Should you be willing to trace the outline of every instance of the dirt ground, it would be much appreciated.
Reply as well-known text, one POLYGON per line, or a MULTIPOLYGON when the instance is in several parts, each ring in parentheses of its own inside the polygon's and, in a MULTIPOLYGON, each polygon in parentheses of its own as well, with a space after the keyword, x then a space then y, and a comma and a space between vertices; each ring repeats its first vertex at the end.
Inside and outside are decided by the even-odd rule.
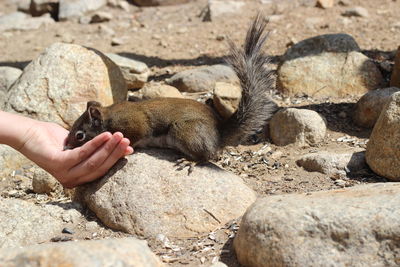
MULTIPOLYGON (((59 22, 35 30, 6 32, 0 33, 0 65, 22 67, 35 58, 47 47, 54 42, 69 42, 95 48, 103 52, 116 53, 145 62, 152 70, 150 80, 162 81, 179 71, 203 65, 209 65, 221 62, 227 54, 227 37, 238 43, 242 42, 247 28, 252 18, 260 11, 267 16, 275 15, 268 26, 270 34, 267 50, 273 58, 274 67, 279 61, 280 57, 290 45, 306 38, 328 33, 347 33, 354 37, 365 54, 385 66, 382 70, 385 77, 389 77, 395 51, 400 44, 400 19, 398 13, 400 2, 393 0, 347 0, 348 6, 336 2, 334 8, 326 9, 314 7, 289 7, 285 9, 269 4, 262 4, 257 1, 247 0, 244 11, 239 14, 221 16, 210 22, 203 22, 200 15, 208 3, 204 0, 200 0, 177 6, 139 8, 131 5, 130 13, 118 8, 104 7, 100 9, 112 13, 113 19, 108 22, 93 24, 80 24, 76 22, 59 22), (369 17, 345 17, 341 14, 348 8, 361 5, 369 11, 369 17), (115 36, 105 35, 100 28, 103 24, 115 31, 115 36), (116 36, 124 41, 121 45, 113 46, 110 40, 116 36)), ((217 164, 241 176, 245 182, 261 196, 268 195, 334 189, 344 185, 334 182, 339 177, 307 172, 294 163, 299 156, 314 151, 353 152, 364 150, 371 130, 356 127, 351 119, 352 111, 358 97, 342 99, 313 99, 308 97, 288 98, 274 91, 274 99, 282 106, 302 107, 312 109, 320 113, 327 119, 328 131, 324 142, 312 147, 300 147, 292 145, 280 147, 264 142, 226 149, 217 164)), ((192 239, 171 239, 168 244, 150 240, 150 246, 163 260, 176 266, 208 264, 219 259, 229 266, 238 266, 231 248, 232 238, 238 227, 238 222, 231 222, 225 227, 192 239)), ((359 173, 351 173, 346 177, 342 177, 346 186, 374 182, 387 181, 367 170, 359 173)), ((124 235, 105 228, 102 233, 95 237, 81 230, 73 239, 89 239, 124 235)), ((5 14, 15 10, 15 6, 4 0, 0 4, 0 13, 5 14)), ((21 183, 12 182, 2 187, 0 191, 11 190, 25 190, 21 183)), ((28 192, 22 197, 28 200, 36 199, 37 195, 28 192)), ((52 196, 43 201, 52 201, 62 196, 52 196)), ((86 211, 88 218, 94 215, 86 211)))

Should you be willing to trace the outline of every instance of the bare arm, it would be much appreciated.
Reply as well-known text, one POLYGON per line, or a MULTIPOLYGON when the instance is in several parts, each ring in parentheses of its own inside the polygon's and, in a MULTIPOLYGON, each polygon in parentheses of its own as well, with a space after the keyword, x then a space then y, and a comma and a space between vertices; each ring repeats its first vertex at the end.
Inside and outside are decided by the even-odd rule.
POLYGON ((8 145, 17 150, 51 174, 65 187, 71 188, 81 184, 89 182, 98 178, 105 174, 115 163, 120 158, 126 155, 133 153, 133 148, 129 146, 129 140, 123 137, 122 133, 116 133, 112 134, 107 132, 100 135, 80 147, 70 150, 63 151, 64 141, 68 134, 67 130, 57 124, 39 121, 18 115, 0 111, 0 143, 8 145))

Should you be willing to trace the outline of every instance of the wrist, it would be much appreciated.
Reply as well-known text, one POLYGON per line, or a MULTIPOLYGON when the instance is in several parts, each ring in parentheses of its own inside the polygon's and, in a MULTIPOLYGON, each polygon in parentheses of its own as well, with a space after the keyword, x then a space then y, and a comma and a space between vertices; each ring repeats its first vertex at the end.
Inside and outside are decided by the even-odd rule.
POLYGON ((34 126, 38 122, 34 120, 20 115, 19 115, 6 112, 0 111, 0 127, 3 131, 0 131, 0 143, 8 145, 19 151, 22 150, 21 149, 28 140, 34 126))

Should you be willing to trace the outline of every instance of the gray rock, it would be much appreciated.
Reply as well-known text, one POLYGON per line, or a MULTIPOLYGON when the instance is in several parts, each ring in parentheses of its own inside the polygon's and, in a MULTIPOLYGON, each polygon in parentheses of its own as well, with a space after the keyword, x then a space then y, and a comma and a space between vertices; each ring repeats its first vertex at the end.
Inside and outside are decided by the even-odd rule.
POLYGON ((7 92, 8 90, 15 81, 19 78, 22 73, 23 72, 19 69, 11 67, 4 66, 0 66, 0 91, 7 92))
POLYGON ((356 7, 349 8, 344 11, 343 16, 347 16, 349 17, 353 16, 362 17, 369 17, 369 13, 368 10, 363 7, 358 6, 356 7))
POLYGON ((240 86, 228 83, 222 82, 216 82, 215 84, 213 98, 213 103, 215 108, 222 117, 226 119, 228 118, 237 110, 241 97, 242 90, 240 86))
POLYGON ((326 52, 339 53, 347 53, 353 51, 360 51, 358 44, 352 36, 347 34, 325 34, 306 39, 295 44, 286 51, 283 57, 283 61, 287 61, 295 59, 301 57, 305 57, 309 56, 316 55, 326 52))
POLYGON ((368 168, 365 161, 365 152, 347 153, 335 153, 324 151, 323 152, 313 153, 307 154, 300 157, 296 162, 298 165, 311 172, 318 172, 328 174, 341 173, 345 171, 357 171, 368 168))
POLYGON ((107 53, 106 55, 116 64, 120 67, 121 70, 127 85, 128 89, 137 89, 142 88, 147 81, 150 71, 146 64, 142 62, 125 57, 117 55, 118 54, 107 53))
POLYGON ((213 90, 216 82, 226 82, 235 84, 238 83, 237 77, 233 70, 229 67, 225 65, 211 65, 213 66, 200 67, 180 72, 174 75, 169 79, 166 80, 167 83, 177 88, 182 92, 204 92, 213 90))
POLYGON ((341 97, 358 95, 362 95, 371 90, 379 88, 385 83, 381 73, 372 60, 358 52, 353 51, 348 53, 337 53, 325 52, 311 56, 301 57, 292 60, 286 61, 278 67, 277 88, 285 94, 290 96, 301 95, 307 95, 313 97, 341 97))
POLYGON ((287 108, 289 109, 284 109, 276 113, 272 118, 270 122, 270 130, 271 138, 274 144, 282 146, 290 144, 296 144, 300 146, 311 144, 316 144, 320 142, 324 139, 326 131, 326 124, 324 118, 315 111, 305 109, 287 108))
POLYGON ((374 127, 367 145, 366 154, 366 160, 368 165, 375 173, 394 181, 400 181, 400 155, 399 151, 400 129, 400 91, 392 95, 382 111, 374 127))
POLYGON ((111 239, 71 242, 43 244, 16 249, 4 249, 0 250, 0 265, 12 267, 23 266, 73 266, 77 267, 84 266, 135 266, 152 267, 163 266, 157 257, 150 251, 146 241, 139 240, 135 238, 122 238, 120 239, 111 239))
POLYGON ((0 32, 4 31, 17 30, 28 30, 39 29, 43 25, 55 23, 53 19, 51 18, 49 14, 45 14, 40 17, 31 17, 24 13, 20 12, 15 12, 1 16, 0 17, 0 32))
POLYGON ((52 213, 62 213, 63 209, 57 206, 47 207, 46 208, 37 206, 30 202, 17 199, 6 199, 0 197, 0 248, 25 246, 49 241, 54 236, 61 232, 62 228, 61 220, 54 217, 52 213))
POLYGON ((189 176, 186 170, 178 171, 175 163, 176 157, 171 151, 155 150, 149 150, 144 153, 139 152, 127 157, 127 160, 118 162, 105 177, 89 185, 83 186, 77 190, 76 198, 81 200, 93 211, 102 222, 113 229, 148 237, 156 237, 157 234, 162 233, 167 236, 182 237, 192 236, 201 233, 211 231, 233 219, 242 215, 246 209, 255 199, 255 193, 245 185, 239 176, 224 171, 213 165, 195 166, 193 171, 189 176))
POLYGON ((137 91, 133 92, 130 92, 129 97, 129 99, 133 101, 138 100, 143 100, 157 98, 162 97, 183 98, 183 96, 175 87, 164 84, 156 83, 152 82, 147 84, 141 89, 137 91))
POLYGON ((55 43, 45 50, 38 58, 34 60, 24 69, 23 73, 16 83, 10 89, 8 95, 7 110, 24 114, 40 120, 55 122, 65 126, 71 126, 72 124, 86 108, 86 102, 90 100, 96 100, 106 105, 126 99, 127 93, 126 85, 120 70, 112 61, 98 51, 77 45, 69 44, 55 43))
POLYGON ((368 266, 398 266, 398 262, 400 227, 400 209, 398 203, 400 203, 400 183, 382 183, 359 186, 348 189, 301 194, 290 194, 260 198, 247 210, 241 222, 239 231, 234 241, 234 247, 239 262, 245 266, 353 266, 357 267, 368 266))
POLYGON ((96 10, 103 6, 107 4, 107 0, 59 0, 59 20, 66 20, 73 19, 77 18, 86 14, 87 12, 96 10))
POLYGON ((389 100, 392 94, 396 92, 400 91, 400 88, 394 87, 379 89, 370 91, 360 98, 356 105, 355 110, 353 114, 353 119, 356 124, 362 127, 371 128, 374 126, 381 112, 385 105, 389 100))
POLYGON ((243 7, 246 3, 242 1, 222 0, 208 0, 208 4, 206 12, 203 19, 205 21, 213 21, 223 15, 229 14, 233 14, 241 12, 243 7))
POLYGON ((51 175, 42 169, 38 167, 35 167, 33 171, 33 176, 32 183, 33 191, 36 193, 42 194, 44 193, 48 194, 62 189, 62 187, 60 183, 51 175))

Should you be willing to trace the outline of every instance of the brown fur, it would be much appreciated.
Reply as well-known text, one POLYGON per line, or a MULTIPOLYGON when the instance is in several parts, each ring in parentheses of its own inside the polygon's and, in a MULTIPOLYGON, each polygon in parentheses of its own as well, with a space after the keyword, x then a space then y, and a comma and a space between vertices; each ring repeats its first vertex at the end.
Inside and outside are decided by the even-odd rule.
POLYGON ((87 110, 74 124, 67 139, 67 147, 71 148, 81 145, 104 131, 121 132, 129 139, 134 147, 141 147, 152 146, 170 148, 178 150, 185 154, 188 159, 198 161, 207 161, 215 156, 218 150, 227 145, 236 145, 263 127, 267 121, 277 109, 277 105, 270 99, 266 92, 272 88, 271 70, 265 69, 264 64, 268 62, 267 57, 261 50, 266 39, 263 33, 266 24, 259 15, 255 20, 247 33, 245 45, 243 52, 231 44, 232 55, 228 60, 238 76, 243 90, 238 110, 226 121, 220 121, 218 116, 208 106, 193 100, 173 98, 162 98, 137 102, 128 102, 118 103, 105 108, 96 102, 88 102, 87 110), (82 141, 77 140, 77 132, 86 134, 82 141))

